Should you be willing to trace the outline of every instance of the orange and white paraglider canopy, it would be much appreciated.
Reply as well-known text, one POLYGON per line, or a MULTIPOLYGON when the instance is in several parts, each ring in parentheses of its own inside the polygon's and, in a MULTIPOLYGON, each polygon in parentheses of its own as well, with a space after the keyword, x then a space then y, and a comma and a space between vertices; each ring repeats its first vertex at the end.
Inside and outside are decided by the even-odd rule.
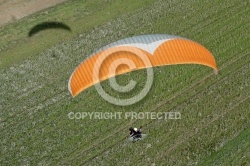
POLYGON ((159 34, 157 35, 149 35, 137 36, 117 41, 106 46, 94 53, 87 59, 82 62, 75 70, 72 74, 69 80, 68 86, 69 90, 73 96, 75 96, 87 88, 101 81, 105 80, 114 76, 129 72, 133 70, 137 70, 150 67, 159 66, 169 65, 184 64, 198 64, 207 66, 213 68, 217 74, 217 69, 216 62, 212 54, 203 46, 195 42, 181 37, 170 35, 163 35, 159 34), (135 65, 132 69, 128 66, 124 65, 120 67, 115 72, 110 72, 110 68, 113 64, 125 59, 133 61, 135 65), (145 63, 142 58, 142 54, 147 60, 151 63, 145 63), (95 78, 96 73, 98 73, 98 79, 95 78))

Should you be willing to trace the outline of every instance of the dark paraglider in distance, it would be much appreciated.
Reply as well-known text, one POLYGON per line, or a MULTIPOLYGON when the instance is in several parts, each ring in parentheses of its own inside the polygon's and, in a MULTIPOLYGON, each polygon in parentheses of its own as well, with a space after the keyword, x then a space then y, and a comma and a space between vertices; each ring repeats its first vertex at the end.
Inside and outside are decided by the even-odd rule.
POLYGON ((36 25, 32 28, 31 29, 28 34, 29 38, 30 37, 40 32, 41 31, 49 29, 63 29, 69 31, 71 31, 71 28, 65 24, 60 22, 44 22, 36 25))

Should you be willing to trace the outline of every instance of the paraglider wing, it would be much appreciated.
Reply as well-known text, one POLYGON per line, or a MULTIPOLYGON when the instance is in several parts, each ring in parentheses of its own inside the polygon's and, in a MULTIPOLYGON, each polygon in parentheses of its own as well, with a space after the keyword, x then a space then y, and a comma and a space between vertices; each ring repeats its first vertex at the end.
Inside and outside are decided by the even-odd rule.
POLYGON ((65 24, 60 22, 45 22, 38 24, 33 27, 29 32, 28 36, 30 37, 37 33, 39 33, 41 31, 48 29, 63 29, 69 31, 71 31, 71 28, 65 24))
POLYGON ((159 66, 181 64, 198 64, 207 66, 213 68, 217 74, 217 69, 215 60, 212 54, 203 46, 195 42, 181 37, 170 35, 144 35, 142 36, 137 36, 117 41, 106 46, 94 53, 87 59, 80 64, 75 70, 72 74, 69 80, 68 86, 69 90, 73 96, 75 96, 87 88, 99 82, 112 77, 118 75, 129 72, 133 70, 137 70, 150 67, 159 66), (115 73, 110 73, 109 70, 112 63, 116 62, 121 59, 128 59, 133 61, 136 66, 132 69, 127 66, 123 66, 117 69, 115 73), (151 62, 149 63, 144 63, 141 59, 140 55, 142 55, 151 62), (93 76, 97 71, 100 77, 96 80, 93 76), (103 63, 99 66, 95 64, 103 63))

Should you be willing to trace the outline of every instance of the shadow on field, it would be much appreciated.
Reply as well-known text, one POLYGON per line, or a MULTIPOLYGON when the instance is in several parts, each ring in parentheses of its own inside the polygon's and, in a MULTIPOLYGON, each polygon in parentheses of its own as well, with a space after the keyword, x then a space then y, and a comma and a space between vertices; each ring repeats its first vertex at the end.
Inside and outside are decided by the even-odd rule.
POLYGON ((44 22, 36 25, 32 28, 31 29, 28 34, 29 38, 30 37, 40 32, 41 31, 49 29, 61 29, 69 31, 71 31, 71 28, 65 24, 60 22, 44 22))

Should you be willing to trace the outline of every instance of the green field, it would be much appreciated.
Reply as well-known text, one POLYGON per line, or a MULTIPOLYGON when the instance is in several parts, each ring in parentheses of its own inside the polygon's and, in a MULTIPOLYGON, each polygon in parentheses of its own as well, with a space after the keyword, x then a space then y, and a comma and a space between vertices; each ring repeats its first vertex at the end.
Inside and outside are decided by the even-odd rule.
MULTIPOLYGON (((4 26, 0 28, 0 165, 210 165, 250 165, 250 41, 250 2, 238 0, 221 1, 169 0, 87 0, 85 1, 69 1, 4 26), (159 67, 154 68, 154 83, 148 95, 141 101, 133 105, 124 107, 113 105, 102 99, 96 91, 94 86, 81 93, 76 97, 72 98, 67 86, 70 75, 79 64, 96 50, 110 43, 124 38, 144 34, 171 34, 181 36, 202 44, 212 52, 217 62, 219 74, 215 76, 211 68, 198 65, 182 65, 159 67), (94 112, 102 112, 180 112, 182 118, 178 120, 120 119, 101 120, 85 119, 73 120, 68 118, 69 112, 94 112), (60 30, 46 30, 30 38, 26 35, 32 27, 44 21, 59 21, 71 26, 72 32, 60 30), (134 143, 128 142, 128 128, 132 126, 141 127, 148 136, 144 140, 134 143)), ((145 81, 145 69, 116 77, 118 82, 125 85, 131 79, 137 80, 139 92, 145 81)), ((101 84, 114 95, 119 95, 110 89, 108 80, 101 84)))

